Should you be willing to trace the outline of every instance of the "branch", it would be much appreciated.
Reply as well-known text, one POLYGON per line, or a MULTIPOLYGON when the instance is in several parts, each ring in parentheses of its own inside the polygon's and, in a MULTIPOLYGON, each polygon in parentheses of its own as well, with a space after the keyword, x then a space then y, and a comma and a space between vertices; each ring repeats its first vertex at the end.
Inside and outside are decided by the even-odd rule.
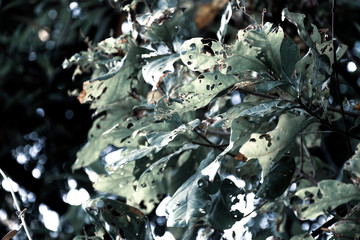
POLYGON ((24 212, 25 214, 26 210, 25 208, 22 212, 21 210, 14 192, 9 179, 0 167, 0 172, 4 180, 8 182, 10 189, 11 194, 15 205, 18 213, 19 213, 18 216, 19 217, 21 221, 21 225, 23 226, 27 236, 29 240, 32 240, 31 236, 28 229, 25 221, 25 217, 24 212))

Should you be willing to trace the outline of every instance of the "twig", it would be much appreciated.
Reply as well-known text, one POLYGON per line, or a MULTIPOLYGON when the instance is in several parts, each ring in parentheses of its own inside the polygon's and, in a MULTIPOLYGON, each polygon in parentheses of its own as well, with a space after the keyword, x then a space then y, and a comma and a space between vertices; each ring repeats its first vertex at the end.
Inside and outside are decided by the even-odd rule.
POLYGON ((253 212, 257 211, 263 207, 263 206, 269 202, 270 201, 266 200, 264 202, 259 205, 253 210, 249 213, 243 216, 243 218, 247 217, 253 213, 253 212))
POLYGON ((31 236, 27 227, 25 220, 25 214, 24 216, 25 210, 24 212, 25 208, 22 212, 21 210, 16 197, 13 189, 11 185, 11 183, 9 179, 0 167, 0 172, 5 181, 7 181, 9 185, 11 194, 15 205, 17 210, 19 213, 19 215, 18 215, 21 221, 21 225, 23 226, 27 236, 29 240, 32 240, 31 236))
POLYGON ((150 13, 152 13, 153 12, 147 0, 143 0, 143 1, 147 8, 150 13))
POLYGON ((334 59, 333 68, 335 76, 336 87, 337 97, 338 95, 338 100, 340 103, 340 107, 341 111, 342 119, 344 126, 345 133, 349 156, 351 156, 353 153, 348 132, 348 127, 345 119, 345 115, 343 106, 342 101, 342 96, 340 91, 340 87, 338 75, 337 66, 337 62, 335 38, 335 29, 334 25, 335 17, 335 9, 336 1, 334 0, 332 2, 332 11, 331 9, 332 15, 332 33, 333 53, 333 57, 334 59))
MULTIPOLYGON (((206 147, 208 147, 216 149, 223 151, 225 150, 221 147, 224 145, 218 145, 210 144, 202 143, 194 141, 190 141, 194 144, 206 147)), ((231 153, 227 152, 226 154, 232 157, 236 157, 237 156, 231 153)))
POLYGON ((305 179, 309 181, 312 185, 317 186, 317 182, 316 179, 302 171, 297 168, 296 171, 296 172, 299 176, 299 178, 294 181, 294 182, 298 181, 302 179, 305 179))

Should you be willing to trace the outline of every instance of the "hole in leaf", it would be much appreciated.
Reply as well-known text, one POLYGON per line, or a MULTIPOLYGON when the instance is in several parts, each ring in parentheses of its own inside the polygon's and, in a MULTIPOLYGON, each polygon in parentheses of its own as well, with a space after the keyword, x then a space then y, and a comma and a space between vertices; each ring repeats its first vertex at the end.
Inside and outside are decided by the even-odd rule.
POLYGON ((216 73, 214 76, 215 81, 216 80, 218 80, 218 75, 216 73))
POLYGON ((317 196, 320 200, 323 196, 323 195, 320 190, 318 190, 317 195, 317 196))
POLYGON ((301 212, 303 212, 307 210, 308 208, 309 207, 305 207, 301 209, 301 212))
POLYGON ((114 210, 113 212, 112 210, 112 214, 117 217, 120 217, 124 216, 120 213, 114 210))
POLYGON ((197 44, 193 43, 189 45, 189 49, 192 51, 196 50, 196 45, 197 44))
POLYGON ((232 68, 231 66, 228 66, 226 73, 227 71, 227 73, 231 72, 232 68))
POLYGON ((206 85, 206 90, 210 90, 210 85, 206 85))
POLYGON ((127 126, 127 129, 129 129, 135 125, 133 123, 129 123, 127 126))
POLYGON ((202 79, 206 77, 205 76, 201 74, 198 76, 198 79, 202 79))
POLYGON ((308 69, 310 65, 311 64, 306 64, 305 67, 305 69, 308 69))
POLYGON ((181 55, 185 55, 187 52, 188 51, 183 51, 182 50, 181 55))
POLYGON ((248 141, 252 142, 256 142, 256 139, 254 138, 252 138, 248 141))
POLYGON ((187 65, 191 65, 192 63, 193 62, 189 61, 188 60, 187 65))
POLYGON ((144 200, 142 200, 139 205, 141 209, 147 209, 146 205, 145 204, 144 200))
POLYGON ((189 55, 189 59, 192 59, 192 55, 189 55))

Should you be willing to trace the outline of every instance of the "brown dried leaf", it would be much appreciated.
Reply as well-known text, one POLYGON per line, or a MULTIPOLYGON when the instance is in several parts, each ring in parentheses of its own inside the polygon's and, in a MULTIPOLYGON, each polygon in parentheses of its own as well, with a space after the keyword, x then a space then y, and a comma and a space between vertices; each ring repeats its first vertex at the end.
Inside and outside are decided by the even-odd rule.
POLYGON ((229 1, 225 0, 213 0, 212 2, 207 4, 203 4, 198 7, 195 19, 195 23, 198 28, 198 29, 202 29, 212 23, 214 19, 221 10, 227 3, 229 1))
POLYGON ((247 159, 244 154, 240 153, 238 155, 234 157, 235 160, 245 162, 247 161, 247 159))
POLYGON ((13 230, 9 232, 1 239, 4 240, 9 240, 17 234, 19 232, 17 230, 13 230))

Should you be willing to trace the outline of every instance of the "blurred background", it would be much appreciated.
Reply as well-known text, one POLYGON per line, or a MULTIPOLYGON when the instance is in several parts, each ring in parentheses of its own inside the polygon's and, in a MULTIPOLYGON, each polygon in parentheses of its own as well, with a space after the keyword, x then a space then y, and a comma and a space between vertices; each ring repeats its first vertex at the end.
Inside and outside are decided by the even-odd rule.
MULTIPOLYGON (((72 97, 68 94, 82 88, 82 82, 89 76, 77 76, 73 82, 72 75, 75 69, 67 70, 62 69, 62 62, 79 51, 86 50, 89 44, 98 42, 110 36, 118 37, 126 27, 126 14, 119 8, 133 1, 93 0, 72 1, 64 0, 0 0, 0 165, 1 169, 12 179, 12 184, 22 208, 27 208, 26 219, 34 239, 70 239, 83 232, 86 227, 87 219, 80 204, 95 194, 88 178, 92 176, 82 170, 71 172, 71 166, 76 159, 76 153, 86 141, 88 131, 91 126, 91 112, 86 105, 80 105, 76 97, 72 97)), ((360 83, 359 72, 360 48, 360 1, 336 0, 335 33, 340 42, 348 45, 349 50, 339 65, 341 95, 350 99, 360 95, 360 83)), ((281 21, 281 11, 285 7, 292 11, 305 13, 307 27, 311 31, 311 22, 331 35, 331 11, 332 1, 324 0, 277 0, 248 0, 242 2, 246 7, 247 13, 253 15, 261 23, 261 12, 266 9, 265 20, 282 26, 287 34, 296 38, 296 31, 290 23, 281 21)), ((11 230, 19 227, 19 222, 8 185, 0 178, 0 238, 11 230)), ((199 36, 215 38, 219 25, 223 8, 219 7, 198 24, 199 36)), ((339 148, 345 149, 338 137, 329 135, 323 151, 335 165, 340 166, 347 157, 339 148)), ((230 20, 228 42, 235 36, 237 29, 244 28, 253 21, 247 16, 243 14, 230 20)), ((177 1, 184 6, 205 9, 206 3, 221 6, 221 0, 177 1)), ((21 232, 14 239, 26 239, 25 233, 21 232)), ((299 39, 299 48, 305 49, 299 39)), ((147 0, 150 4, 160 2, 147 0)), ((337 101, 335 95, 333 101, 337 101)))

